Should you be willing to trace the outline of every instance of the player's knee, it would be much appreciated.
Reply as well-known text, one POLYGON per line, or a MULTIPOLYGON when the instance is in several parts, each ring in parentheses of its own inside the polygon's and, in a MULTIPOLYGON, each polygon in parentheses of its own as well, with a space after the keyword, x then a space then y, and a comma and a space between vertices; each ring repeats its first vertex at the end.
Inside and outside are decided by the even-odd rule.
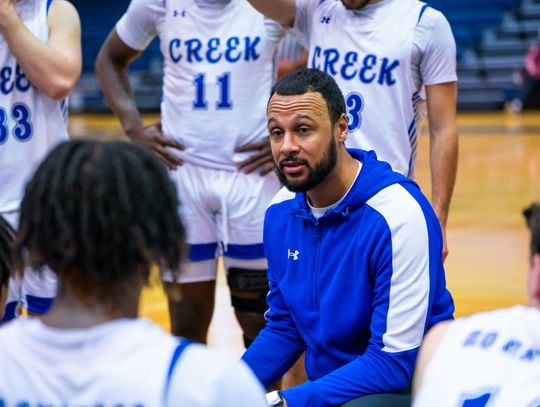
POLYGON ((228 269, 228 282, 231 293, 231 302, 236 311, 240 312, 255 313, 263 314, 267 309, 266 298, 269 288, 266 269, 252 269, 236 267, 232 267, 228 269))

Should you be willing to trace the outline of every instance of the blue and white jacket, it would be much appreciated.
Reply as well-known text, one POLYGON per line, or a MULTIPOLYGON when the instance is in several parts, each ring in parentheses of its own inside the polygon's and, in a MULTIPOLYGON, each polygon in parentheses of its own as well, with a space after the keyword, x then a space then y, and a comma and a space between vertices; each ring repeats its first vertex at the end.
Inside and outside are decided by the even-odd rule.
POLYGON ((269 266, 270 291, 267 298, 267 324, 243 356, 263 384, 269 385, 287 371, 302 352, 306 351, 305 366, 309 380, 303 384, 282 392, 290 407, 339 405, 364 394, 402 391, 410 383, 419 346, 427 329, 439 321, 453 318, 453 300, 446 287, 442 256, 442 234, 438 218, 415 182, 393 171, 387 163, 378 160, 373 151, 349 150, 353 157, 363 163, 361 171, 349 192, 338 206, 330 210, 317 221, 310 212, 305 193, 294 194, 282 189, 267 210, 264 227, 264 244, 269 266))

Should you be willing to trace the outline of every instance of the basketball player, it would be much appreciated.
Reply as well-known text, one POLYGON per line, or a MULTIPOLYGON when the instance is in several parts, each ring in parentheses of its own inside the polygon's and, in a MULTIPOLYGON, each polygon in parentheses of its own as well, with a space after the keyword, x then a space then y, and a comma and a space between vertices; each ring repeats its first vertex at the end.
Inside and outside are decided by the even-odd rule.
POLYGON ((14 231, 4 218, 0 216, 0 320, 2 319, 7 298, 8 288, 8 283, 11 272, 12 263, 11 258, 11 247, 14 237, 14 231))
MULTIPOLYGON (((346 99, 350 135, 347 146, 367 150, 375 150, 379 159, 389 162, 394 170, 414 178, 418 128, 421 111, 422 86, 425 86, 430 132, 430 157, 432 188, 431 201, 444 232, 457 169, 458 135, 456 120, 456 102, 457 86, 455 44, 449 24, 442 14, 417 0, 273 0, 248 0, 262 13, 288 27, 292 27, 297 37, 302 38, 309 50, 308 67, 319 69, 331 74, 337 81, 346 99)), ((448 252, 445 238, 444 255, 448 252)))
POLYGON ((107 99, 128 137, 155 152, 171 170, 170 174, 183 198, 181 212, 186 223, 189 261, 184 264, 179 278, 175 280, 166 275, 172 333, 205 343, 214 305, 214 293, 218 254, 223 254, 233 305, 243 331, 246 347, 264 325, 265 298, 268 288, 262 238, 262 225, 265 208, 279 189, 279 182, 272 169, 264 116, 266 99, 274 79, 274 60, 282 33, 278 24, 267 20, 243 0, 133 0, 127 11, 114 28, 100 51, 96 64, 96 71, 107 99), (155 36, 159 36, 164 60, 164 81, 160 123, 144 127, 136 105, 127 73, 129 64, 136 59, 155 36))
POLYGON ((477 314, 451 322, 444 322, 437 325, 428 333, 422 346, 416 368, 414 383, 414 406, 488 406, 492 407, 512 406, 535 407, 540 405, 540 321, 540 204, 536 203, 525 210, 524 214, 531 233, 531 253, 528 286, 529 307, 521 306, 477 314))
POLYGON ((40 318, 18 319, 0 329, 0 406, 149 406, 248 407, 265 405, 263 390, 247 367, 238 361, 209 351, 200 345, 189 345, 188 341, 176 339, 149 321, 137 317, 141 291, 147 283, 153 266, 174 270, 178 269, 184 237, 184 228, 179 218, 177 193, 165 169, 153 154, 132 143, 112 142, 75 141, 61 144, 45 159, 28 185, 22 204, 20 228, 14 245, 16 273, 21 271, 25 262, 37 268, 48 264, 58 277, 59 291, 51 310, 40 318))
MULTIPOLYGON (((0 206, 0 213, 13 227, 17 228, 19 207, 25 184, 37 166, 50 149, 60 142, 67 139, 67 105, 66 98, 75 85, 81 70, 80 22, 76 9, 66 0, 0 0, 0 206)), ((53 274, 45 270, 39 275, 31 272, 25 273, 24 281, 11 280, 9 297, 4 320, 14 319, 17 302, 22 301, 30 314, 41 314, 47 311, 56 292, 56 282, 53 274)))

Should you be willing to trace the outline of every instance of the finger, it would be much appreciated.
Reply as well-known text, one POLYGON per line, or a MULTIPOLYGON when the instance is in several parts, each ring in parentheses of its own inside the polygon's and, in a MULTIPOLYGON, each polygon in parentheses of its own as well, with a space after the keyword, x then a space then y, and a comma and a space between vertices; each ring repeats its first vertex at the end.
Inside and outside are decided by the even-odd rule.
POLYGON ((260 142, 248 144, 235 148, 235 152, 244 152, 260 150, 268 146, 269 146, 268 142, 269 141, 265 140, 260 142))
POLYGON ((183 164, 183 160, 182 160, 169 152, 166 149, 159 145, 155 146, 154 151, 160 155, 164 159, 175 167, 183 164))
POLYGON ((261 166, 260 174, 261 176, 265 176, 274 171, 275 167, 274 163, 272 162, 273 163, 268 163, 265 165, 261 166))
POLYGON ((185 148, 185 146, 181 143, 172 139, 162 138, 161 137, 160 142, 163 146, 171 147, 180 150, 184 150, 185 148))
POLYGON ((270 158, 272 157, 265 153, 261 153, 250 156, 241 162, 237 164, 237 169, 241 169, 254 163, 260 160, 267 159, 272 159, 270 158))
POLYGON ((243 171, 246 175, 247 174, 251 173, 258 169, 262 169, 260 168, 269 164, 269 163, 273 165, 273 160, 269 159, 268 157, 264 157, 250 164, 243 167, 243 171))

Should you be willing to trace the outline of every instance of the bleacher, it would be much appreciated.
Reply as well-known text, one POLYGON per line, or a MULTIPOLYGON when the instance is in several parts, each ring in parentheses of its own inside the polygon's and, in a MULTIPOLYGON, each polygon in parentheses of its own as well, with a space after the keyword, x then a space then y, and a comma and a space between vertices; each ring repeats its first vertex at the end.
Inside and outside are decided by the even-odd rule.
MULTIPOLYGON (((471 110, 501 109, 508 98, 517 91, 512 81, 512 75, 522 67, 524 55, 528 46, 540 28, 540 0, 435 0, 427 2, 433 7, 442 11, 450 22, 457 44, 459 89, 458 110, 471 110)), ((81 15, 82 25, 84 74, 73 96, 71 105, 75 109, 100 110, 104 108, 103 98, 93 71, 94 61, 101 45, 116 22, 127 8, 130 0, 112 1, 106 2, 102 0, 91 1, 81 0, 72 0, 81 15)), ((157 40, 155 40, 136 62, 131 65, 131 76, 139 106, 144 110, 155 110, 159 104, 161 93, 161 77, 162 61, 157 40)))
POLYGON ((501 109, 508 98, 517 91, 512 81, 512 75, 522 68, 524 55, 531 41, 535 38, 540 27, 540 0, 453 0, 434 0, 429 4, 445 13, 452 27, 458 48, 458 71, 459 85, 458 108, 462 110, 492 110, 501 109))
MULTIPOLYGON (((83 58, 83 73, 80 81, 70 100, 72 110, 99 111, 105 108, 103 97, 97 79, 93 73, 95 60, 101 46, 116 23, 126 10, 130 2, 129 0, 104 1, 72 0, 80 15, 82 28, 83 58)), ((155 110, 159 103, 161 95, 161 56, 157 39, 150 44, 148 48, 130 67, 133 86, 136 90, 137 101, 143 110, 155 110)))

